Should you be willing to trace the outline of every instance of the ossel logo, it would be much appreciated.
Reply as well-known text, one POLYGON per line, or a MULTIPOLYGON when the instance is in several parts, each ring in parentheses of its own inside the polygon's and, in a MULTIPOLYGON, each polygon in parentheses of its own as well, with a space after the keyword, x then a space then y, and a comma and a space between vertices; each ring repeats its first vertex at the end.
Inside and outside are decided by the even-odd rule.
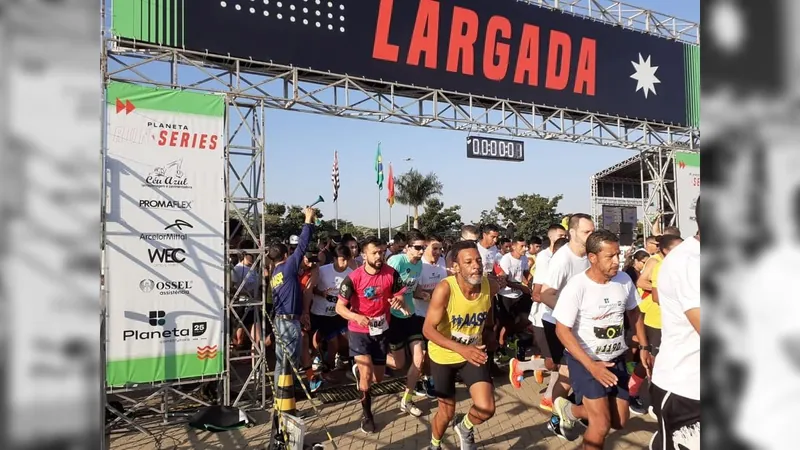
POLYGON ((144 293, 150 293, 154 291, 157 291, 159 295, 171 295, 190 294, 190 292, 193 287, 193 282, 189 280, 173 281, 155 281, 151 279, 144 279, 140 281, 139 286, 140 290, 144 293))

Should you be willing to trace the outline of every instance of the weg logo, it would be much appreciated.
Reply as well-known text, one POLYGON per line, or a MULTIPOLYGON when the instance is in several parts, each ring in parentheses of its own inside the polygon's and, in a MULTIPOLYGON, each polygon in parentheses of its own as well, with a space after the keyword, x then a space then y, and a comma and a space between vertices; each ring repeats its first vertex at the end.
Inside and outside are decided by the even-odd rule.
POLYGON ((185 250, 180 248, 166 248, 164 249, 148 249, 149 258, 151 263, 155 263, 157 262, 167 264, 182 264, 185 260, 185 250))
POLYGON ((474 326, 479 327, 483 325, 488 315, 487 311, 486 312, 478 313, 468 314, 465 316, 455 316, 451 317, 451 323, 455 328, 470 327, 474 326))

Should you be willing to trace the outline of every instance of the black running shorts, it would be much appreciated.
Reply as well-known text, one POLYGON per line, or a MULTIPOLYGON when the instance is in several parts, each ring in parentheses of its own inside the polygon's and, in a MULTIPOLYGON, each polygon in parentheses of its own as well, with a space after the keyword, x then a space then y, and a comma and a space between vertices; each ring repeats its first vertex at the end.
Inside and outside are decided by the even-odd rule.
POLYGON ((480 366, 476 366, 470 363, 466 362, 455 364, 439 364, 432 360, 430 362, 430 374, 433 379, 434 395, 439 398, 451 399, 455 398, 456 386, 456 375, 459 375, 468 389, 474 384, 480 382, 486 382, 493 385, 493 381, 489 369, 488 363, 480 366))

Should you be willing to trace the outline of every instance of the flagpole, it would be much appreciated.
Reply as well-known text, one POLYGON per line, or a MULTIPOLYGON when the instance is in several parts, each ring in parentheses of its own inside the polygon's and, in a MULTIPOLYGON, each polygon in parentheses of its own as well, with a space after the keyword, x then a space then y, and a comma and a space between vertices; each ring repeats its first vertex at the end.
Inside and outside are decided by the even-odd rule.
POLYGON ((378 188, 378 239, 380 239, 381 235, 381 190, 379 186, 378 188))
POLYGON ((392 207, 390 203, 389 212, 389 220, 388 237, 390 241, 392 238, 392 207))
POLYGON ((338 231, 338 224, 339 214, 338 203, 339 205, 338 198, 337 201, 335 203, 335 227, 338 231))

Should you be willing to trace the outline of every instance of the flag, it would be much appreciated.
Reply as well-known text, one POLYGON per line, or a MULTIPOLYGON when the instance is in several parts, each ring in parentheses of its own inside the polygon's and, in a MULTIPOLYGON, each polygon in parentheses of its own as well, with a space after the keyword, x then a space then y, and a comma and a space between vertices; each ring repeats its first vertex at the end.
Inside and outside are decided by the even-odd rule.
POLYGON ((376 183, 381 191, 383 187, 384 176, 380 144, 379 142, 376 156, 375 163, 376 179, 376 183))
POLYGON ((389 165, 389 174, 387 198, 387 202, 389 203, 390 208, 394 206, 395 200, 395 189, 394 182, 393 171, 391 163, 389 165))
POLYGON ((331 177, 333 188, 333 202, 336 202, 338 198, 338 193, 340 185, 339 177, 338 158, 338 151, 335 151, 334 155, 334 159, 331 177))

